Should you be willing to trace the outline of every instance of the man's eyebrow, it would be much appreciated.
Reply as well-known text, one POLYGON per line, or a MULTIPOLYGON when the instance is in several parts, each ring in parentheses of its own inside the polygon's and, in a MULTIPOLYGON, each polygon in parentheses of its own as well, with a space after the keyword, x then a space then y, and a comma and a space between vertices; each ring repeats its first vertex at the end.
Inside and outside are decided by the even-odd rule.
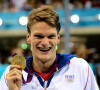
POLYGON ((40 33, 37 33, 33 34, 33 36, 37 37, 44 36, 40 33))
POLYGON ((57 36, 55 35, 57 34, 53 33, 48 34, 50 35, 57 36))
POLYGON ((57 35, 55 34, 51 34, 47 36, 52 36, 52 37, 57 35))
POLYGON ((32 34, 35 35, 43 35, 40 33, 34 33, 36 34, 32 34))

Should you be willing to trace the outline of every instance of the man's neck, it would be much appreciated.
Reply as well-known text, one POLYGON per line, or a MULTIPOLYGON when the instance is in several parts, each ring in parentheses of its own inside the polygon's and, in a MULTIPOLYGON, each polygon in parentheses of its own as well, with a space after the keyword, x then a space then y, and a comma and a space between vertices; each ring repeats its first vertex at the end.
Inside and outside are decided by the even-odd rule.
POLYGON ((55 61, 55 58, 46 62, 42 62, 39 60, 35 60, 34 58, 33 63, 33 67, 34 67, 36 71, 44 73, 46 73, 50 71, 54 65, 55 61))

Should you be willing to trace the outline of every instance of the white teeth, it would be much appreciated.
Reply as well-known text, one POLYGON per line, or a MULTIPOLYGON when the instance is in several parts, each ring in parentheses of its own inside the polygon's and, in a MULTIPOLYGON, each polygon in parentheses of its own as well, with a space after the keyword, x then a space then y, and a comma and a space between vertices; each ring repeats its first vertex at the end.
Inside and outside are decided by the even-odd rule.
POLYGON ((50 50, 50 48, 39 48, 39 50, 46 51, 50 50))
POLYGON ((49 50, 47 49, 40 49, 43 50, 49 50))

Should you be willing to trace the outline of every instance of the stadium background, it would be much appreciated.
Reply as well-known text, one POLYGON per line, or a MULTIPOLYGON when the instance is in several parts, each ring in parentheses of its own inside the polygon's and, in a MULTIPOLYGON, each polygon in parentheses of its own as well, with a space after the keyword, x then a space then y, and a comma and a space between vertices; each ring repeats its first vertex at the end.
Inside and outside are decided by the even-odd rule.
MULTIPOLYGON (((59 15, 60 16, 61 26, 62 26, 60 34, 61 36, 61 41, 57 48, 57 52, 62 53, 66 52, 65 51, 64 44, 66 41, 64 38, 65 29, 66 21, 66 17, 64 3, 65 3, 64 0, 0 0, 0 79, 2 75, 7 66, 11 64, 10 63, 12 59, 12 54, 17 52, 18 53, 21 55, 26 56, 24 57, 31 55, 31 47, 27 44, 26 39, 27 29, 26 31, 27 16, 32 8, 33 9, 34 9, 43 5, 47 5, 52 6, 59 15)), ((83 58, 89 63, 97 79, 98 76, 99 80, 98 78, 97 80, 100 87, 100 1, 98 0, 69 0, 69 3, 65 5, 69 6, 68 7, 69 16, 67 17, 69 22, 68 21, 69 29, 68 27, 69 33, 69 41, 67 45, 70 51, 69 53, 74 54, 76 54, 78 57, 83 58)))

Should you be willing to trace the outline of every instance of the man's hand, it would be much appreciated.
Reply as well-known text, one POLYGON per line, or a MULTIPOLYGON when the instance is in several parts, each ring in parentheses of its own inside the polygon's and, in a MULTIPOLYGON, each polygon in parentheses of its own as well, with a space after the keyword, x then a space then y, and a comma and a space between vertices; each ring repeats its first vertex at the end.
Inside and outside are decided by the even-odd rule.
POLYGON ((21 66, 17 65, 11 65, 10 68, 9 73, 7 73, 6 77, 7 83, 9 90, 20 90, 20 89, 22 85, 22 77, 21 66))

